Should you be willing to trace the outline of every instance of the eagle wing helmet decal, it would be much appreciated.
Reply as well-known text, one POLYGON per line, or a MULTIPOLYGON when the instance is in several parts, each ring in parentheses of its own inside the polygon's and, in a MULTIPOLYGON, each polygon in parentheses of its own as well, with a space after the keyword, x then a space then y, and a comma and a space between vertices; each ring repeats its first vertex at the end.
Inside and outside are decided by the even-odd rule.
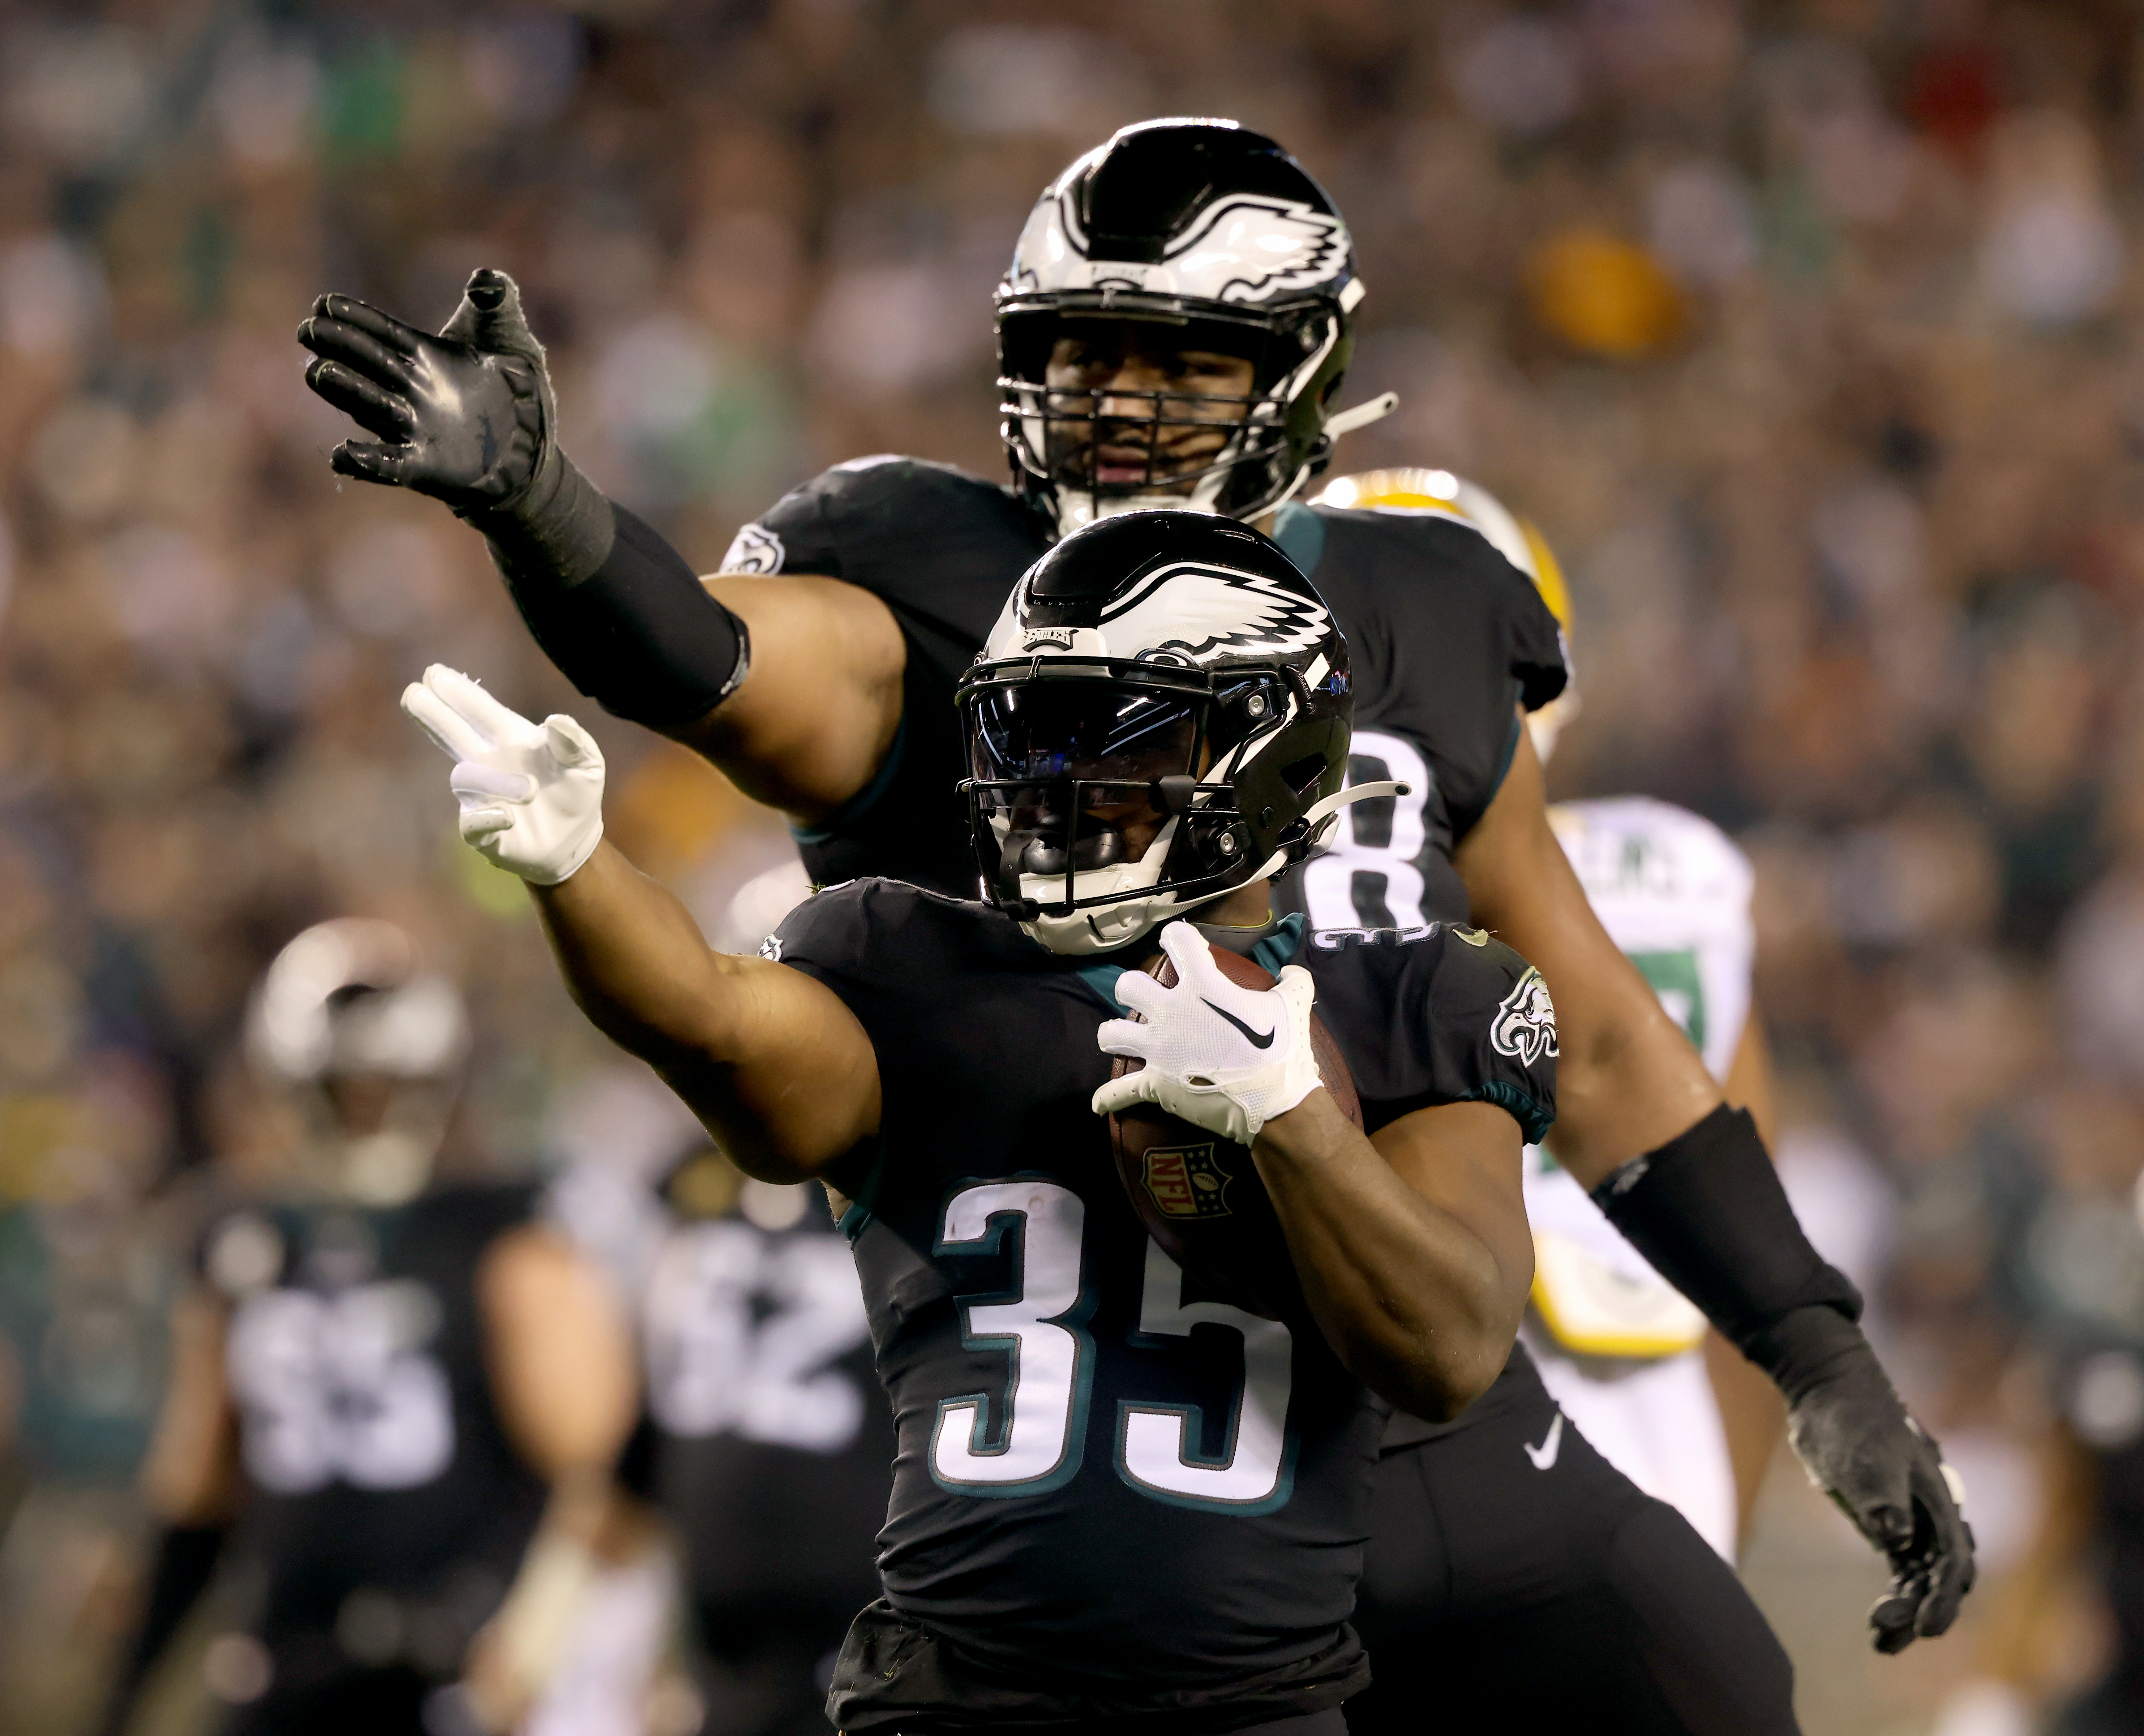
POLYGON ((1227 274, 1213 297, 1225 302, 1258 302, 1287 290, 1321 283, 1333 275, 1348 255, 1347 233, 1338 218, 1299 201, 1251 196, 1236 196, 1215 201, 1165 255, 1187 287, 1227 274))
POLYGON ((1169 244, 1158 265, 1132 264, 1094 257, 1080 226, 1070 191, 1038 206, 1023 233, 1005 282, 1013 292, 1095 288, 1109 284, 1233 304, 1255 303, 1328 282, 1338 275, 1349 258, 1349 235, 1340 219, 1302 201, 1265 195, 1234 194, 1216 200, 1169 244))
POLYGON ((1179 564, 1164 568, 1142 580, 1131 592, 1104 608, 1099 628, 1115 654, 1135 654, 1135 650, 1159 649, 1179 652, 1194 664, 1218 652, 1256 647, 1282 652, 1315 648, 1331 630, 1328 613, 1321 605, 1263 575, 1206 565, 1179 564))

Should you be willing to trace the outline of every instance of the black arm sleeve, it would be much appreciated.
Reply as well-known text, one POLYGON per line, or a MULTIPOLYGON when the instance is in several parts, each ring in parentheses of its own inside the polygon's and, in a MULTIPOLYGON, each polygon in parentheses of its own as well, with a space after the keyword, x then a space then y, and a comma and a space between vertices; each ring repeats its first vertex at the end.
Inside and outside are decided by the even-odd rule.
POLYGON ((1859 1320, 1863 1298, 1844 1275, 1823 1260, 1804 1235, 1749 1114, 1722 1105, 1669 1143, 1618 1168, 1592 1195, 1619 1230, 1667 1280, 1698 1307, 1749 1358, 1777 1375, 1791 1352, 1778 1330, 1789 1315, 1809 1307, 1829 1308, 1849 1323, 1859 1320))
POLYGON ((614 715, 658 730, 679 726, 704 715, 734 691, 749 668, 749 642, 744 624, 708 593, 691 567, 659 534, 633 514, 612 503, 616 535, 599 567, 577 583, 566 583, 558 571, 494 539, 491 550, 521 615, 543 652, 576 687, 614 715))
POLYGON ((100 1736, 117 1736, 127 1728, 144 1682, 211 1580, 230 1530, 226 1525, 166 1527, 159 1539, 149 1579, 148 1595, 143 1617, 98 1727, 100 1736))

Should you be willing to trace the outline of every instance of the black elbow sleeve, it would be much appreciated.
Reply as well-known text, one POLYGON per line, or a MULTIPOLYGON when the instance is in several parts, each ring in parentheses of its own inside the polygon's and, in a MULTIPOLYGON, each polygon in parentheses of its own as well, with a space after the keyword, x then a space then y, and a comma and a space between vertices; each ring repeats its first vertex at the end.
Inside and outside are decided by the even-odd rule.
POLYGON ((1620 1167, 1592 1195, 1627 1240, 1751 1359, 1769 1368, 1777 1361, 1771 1331, 1791 1312, 1815 1305, 1832 1308, 1849 1322, 1859 1319, 1863 1299, 1850 1281, 1819 1256, 1802 1230, 1749 1114, 1723 1105, 1660 1148, 1620 1167))
POLYGON ((749 667, 749 642, 744 623, 710 595, 688 563, 650 527, 613 503, 616 534, 599 567, 576 583, 562 583, 555 572, 519 559, 494 539, 492 551, 524 619, 544 653, 578 689, 617 716, 661 731, 702 717, 736 689, 749 667))

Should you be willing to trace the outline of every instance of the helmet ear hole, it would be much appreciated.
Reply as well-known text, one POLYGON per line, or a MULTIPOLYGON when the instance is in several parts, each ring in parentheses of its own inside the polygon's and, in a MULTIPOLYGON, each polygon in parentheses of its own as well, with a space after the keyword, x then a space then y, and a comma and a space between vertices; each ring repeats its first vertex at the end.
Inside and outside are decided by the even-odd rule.
POLYGON ((1288 785, 1299 795, 1308 796, 1317 786, 1329 768, 1326 756, 1321 753, 1304 756, 1291 762, 1282 769, 1282 776, 1288 785))

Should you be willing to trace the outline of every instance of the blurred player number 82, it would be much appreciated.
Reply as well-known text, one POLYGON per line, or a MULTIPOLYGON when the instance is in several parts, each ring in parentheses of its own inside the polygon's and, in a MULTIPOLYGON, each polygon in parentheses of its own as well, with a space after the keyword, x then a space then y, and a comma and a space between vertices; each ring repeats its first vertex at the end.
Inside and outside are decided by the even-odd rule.
MULTIPOLYGON (((1152 1240, 1186 1273, 1214 1282, 1227 1294, 1269 1318, 1302 1320, 1308 1312, 1280 1224, 1248 1147, 1223 1138, 1150 1104, 1139 1104, 1109 1117, 1119 1180, 1152 1240)), ((1313 1012, 1311 1021, 1312 1050, 1321 1079, 1342 1113, 1359 1127, 1362 1118, 1352 1076, 1333 1037, 1313 1012)), ((1276 979, 1253 960, 1215 948, 1213 960, 1233 982, 1255 991, 1273 988, 1276 979)), ((1148 967, 1165 988, 1176 985, 1175 965, 1164 955, 1148 967)), ((1137 1058, 1118 1057, 1112 1068, 1113 1079, 1144 1066, 1137 1058)))

